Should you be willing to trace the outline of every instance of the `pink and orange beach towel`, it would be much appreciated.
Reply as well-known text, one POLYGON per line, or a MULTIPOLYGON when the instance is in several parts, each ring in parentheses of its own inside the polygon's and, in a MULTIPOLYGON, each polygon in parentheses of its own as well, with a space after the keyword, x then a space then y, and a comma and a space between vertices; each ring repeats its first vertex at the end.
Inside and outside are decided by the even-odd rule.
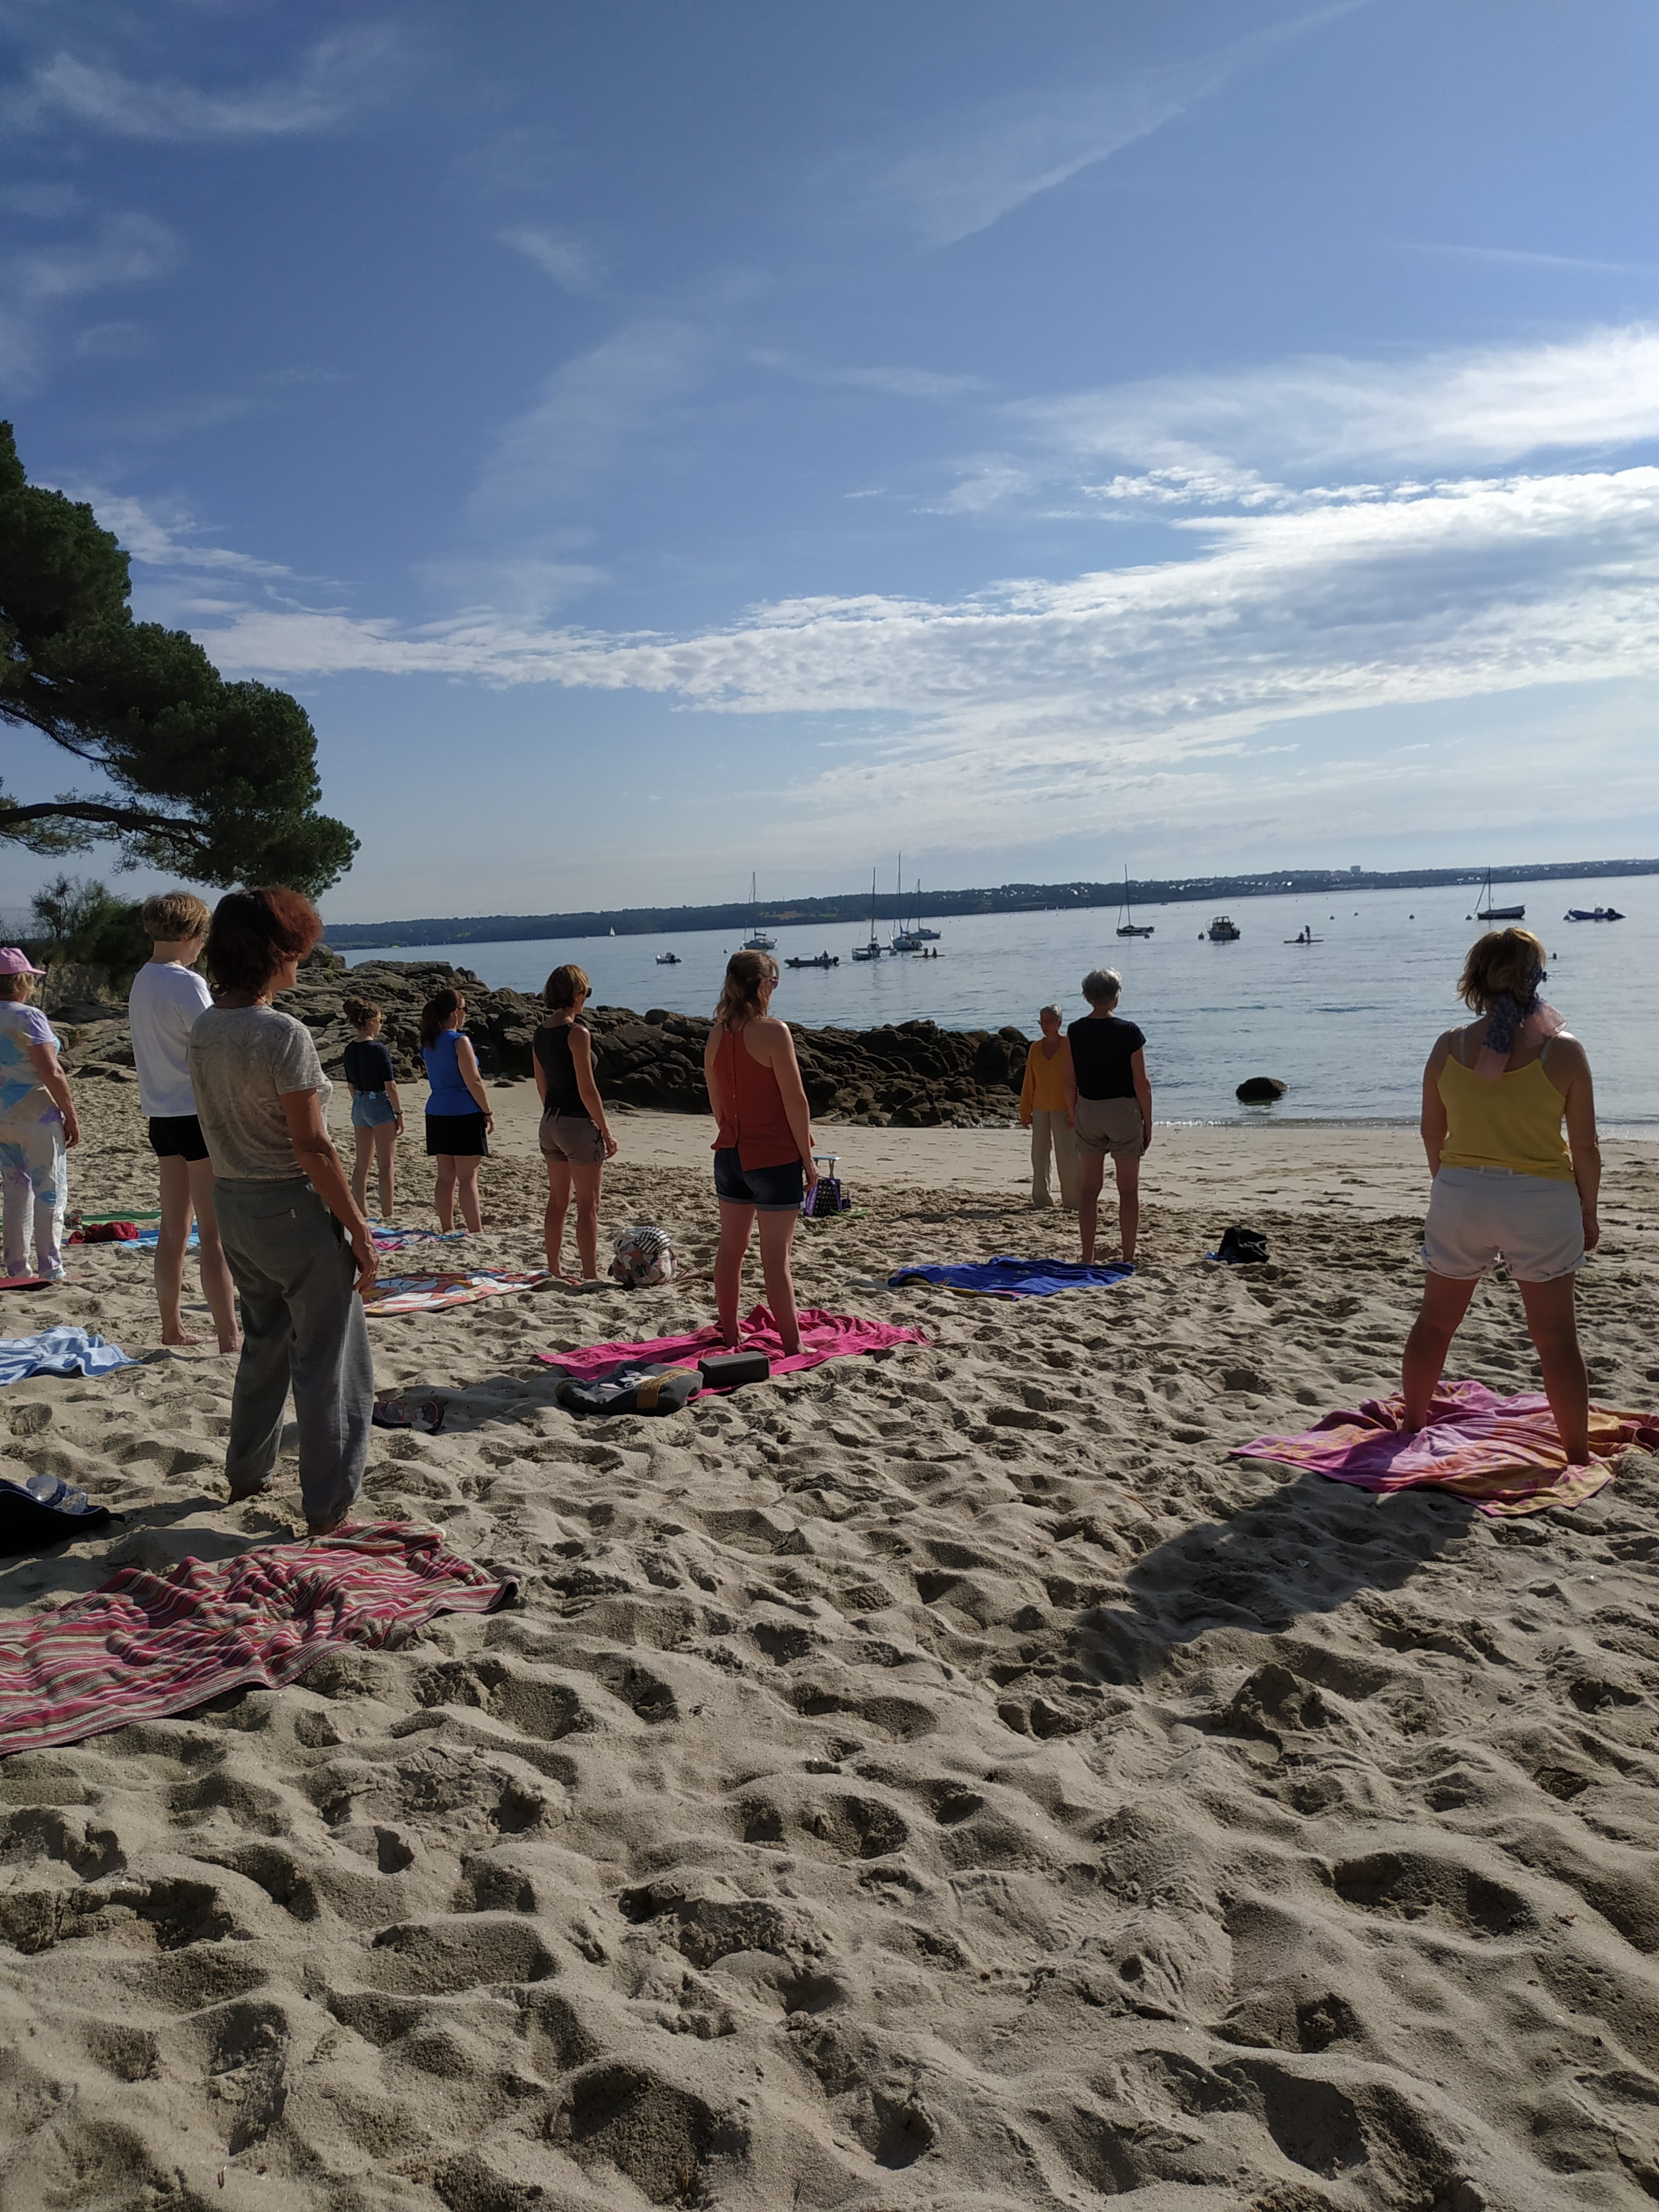
POLYGON ((1399 1396, 1364 1401, 1357 1410, 1334 1410, 1304 1433, 1264 1437, 1233 1448, 1232 1456, 1274 1461, 1384 1493, 1426 1486, 1468 1499, 1488 1516, 1514 1516, 1582 1504, 1612 1480, 1617 1458, 1627 1449, 1659 1449, 1659 1413, 1591 1407, 1591 1463, 1569 1467, 1546 1397, 1534 1392, 1502 1398, 1477 1381, 1443 1382, 1431 1401, 1428 1422, 1416 1433, 1402 1430, 1403 1401, 1399 1396))

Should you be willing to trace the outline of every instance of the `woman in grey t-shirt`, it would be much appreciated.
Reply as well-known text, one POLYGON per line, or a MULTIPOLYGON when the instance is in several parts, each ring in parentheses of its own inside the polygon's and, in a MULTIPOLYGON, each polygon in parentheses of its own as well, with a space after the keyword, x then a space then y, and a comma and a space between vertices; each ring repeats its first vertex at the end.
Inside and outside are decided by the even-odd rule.
POLYGON ((279 886, 229 894, 216 908, 204 954, 216 1001, 191 1028, 187 1056, 196 1107, 215 1170, 214 1196, 222 1238, 242 1306, 244 1339, 234 1395, 226 1471, 233 1502, 256 1495, 271 1486, 290 1384, 298 1422, 300 1485, 310 1534, 325 1534, 345 1520, 362 1487, 374 1408, 373 1364, 360 1292, 373 1285, 378 1261, 371 1236, 325 1127, 331 1090, 307 1030, 270 1002, 295 984, 299 963, 322 937, 321 920, 303 896, 279 886))

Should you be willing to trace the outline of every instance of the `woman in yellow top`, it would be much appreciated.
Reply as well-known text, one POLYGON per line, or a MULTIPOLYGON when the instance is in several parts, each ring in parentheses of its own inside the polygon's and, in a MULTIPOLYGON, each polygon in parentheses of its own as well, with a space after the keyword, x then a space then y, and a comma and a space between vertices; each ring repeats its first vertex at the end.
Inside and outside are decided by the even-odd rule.
POLYGON ((1039 1010, 1040 1039, 1030 1047, 1019 1108, 1020 1124, 1031 1131, 1032 1207, 1045 1210, 1052 1205, 1049 1187, 1049 1158, 1051 1146, 1057 1170, 1062 1209, 1075 1212, 1079 1201, 1079 1164, 1064 1081, 1070 1065, 1070 1048, 1061 1031, 1062 1013, 1051 1004, 1039 1010))
POLYGON ((1601 1165, 1590 1068, 1583 1048, 1539 994, 1545 975, 1543 944, 1528 930, 1509 928, 1484 935, 1468 954, 1458 993, 1479 1018, 1438 1038, 1425 1067, 1421 1132, 1433 1181, 1422 1255, 1428 1272, 1421 1310, 1407 1342, 1402 1363, 1406 1427, 1422 1427, 1450 1344, 1479 1281, 1501 1254, 1517 1284, 1559 1437, 1570 1464, 1588 1462, 1588 1378, 1575 1328, 1574 1275, 1600 1239, 1596 1213, 1601 1165))

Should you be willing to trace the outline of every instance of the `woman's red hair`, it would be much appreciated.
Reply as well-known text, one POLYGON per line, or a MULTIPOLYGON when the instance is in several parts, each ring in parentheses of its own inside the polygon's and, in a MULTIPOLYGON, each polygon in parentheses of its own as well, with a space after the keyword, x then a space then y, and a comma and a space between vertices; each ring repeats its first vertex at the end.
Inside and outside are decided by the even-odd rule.
POLYGON ((283 886, 273 885, 227 894, 215 908, 204 951, 208 976, 216 989, 260 994, 285 961, 306 957, 322 939, 325 927, 313 905, 300 893, 283 886))

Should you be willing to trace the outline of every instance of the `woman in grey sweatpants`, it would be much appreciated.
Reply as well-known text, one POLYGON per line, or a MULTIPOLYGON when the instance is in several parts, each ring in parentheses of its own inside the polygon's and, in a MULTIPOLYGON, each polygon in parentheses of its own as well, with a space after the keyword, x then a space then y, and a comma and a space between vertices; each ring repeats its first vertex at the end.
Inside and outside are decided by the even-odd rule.
POLYGON ((215 1173, 214 1194, 222 1239, 241 1304, 244 1339, 234 1387, 226 1470, 233 1501, 255 1496, 271 1485, 290 1386, 298 1420, 300 1486, 310 1534, 325 1534, 346 1519, 362 1486, 374 1395, 372 1359, 360 1292, 374 1284, 376 1250, 325 1125, 331 1089, 305 1026, 272 1006, 273 996, 293 987, 299 963, 320 939, 323 927, 310 902, 289 889, 271 887, 228 895, 216 907, 204 953, 216 1000, 191 1030, 187 1057, 198 1113, 215 1173))

